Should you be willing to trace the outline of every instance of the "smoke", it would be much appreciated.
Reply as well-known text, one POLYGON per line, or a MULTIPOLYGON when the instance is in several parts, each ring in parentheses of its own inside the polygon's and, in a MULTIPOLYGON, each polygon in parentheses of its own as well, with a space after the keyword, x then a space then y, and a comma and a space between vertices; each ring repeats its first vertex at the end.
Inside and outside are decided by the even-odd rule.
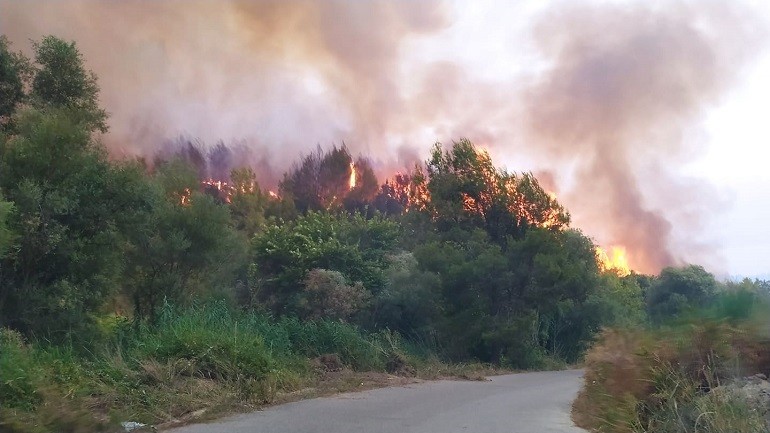
POLYGON ((683 260, 683 248, 697 255, 700 245, 680 239, 674 242, 673 226, 686 233, 700 224, 699 215, 708 215, 718 207, 708 186, 694 187, 679 171, 683 165, 697 157, 705 149, 688 139, 687 133, 709 107, 725 94, 738 76, 749 54, 755 51, 756 23, 742 8, 723 2, 695 2, 688 4, 627 3, 596 6, 562 4, 544 13, 535 31, 535 36, 549 64, 525 97, 527 117, 539 150, 560 163, 576 163, 574 185, 567 200, 581 204, 578 225, 590 229, 600 225, 605 228, 607 242, 627 246, 634 268, 644 271, 653 272, 683 260))
POLYGON ((446 8, 434 0, 416 2, 404 1, 250 1, 98 1, 92 0, 23 2, 0 0, 0 28, 14 43, 14 49, 28 48, 27 40, 50 34, 76 41, 89 66, 100 77, 101 99, 111 115, 111 132, 104 139, 113 152, 124 155, 139 154, 151 158, 165 140, 182 135, 200 139, 203 143, 246 141, 256 160, 270 159, 274 166, 284 169, 304 151, 320 143, 326 146, 344 141, 353 151, 378 157, 382 166, 402 166, 397 155, 409 153, 397 149, 405 143, 387 140, 397 128, 406 104, 400 88, 399 51, 409 39, 437 31, 447 25, 446 8))
MULTIPOLYGON (((146 156, 149 161, 178 137, 194 137, 207 144, 212 172, 226 172, 228 164, 249 163, 263 185, 274 186, 284 170, 317 145, 345 144, 354 155, 367 155, 380 176, 409 167, 424 157, 432 142, 466 138, 489 149, 495 158, 528 162, 528 169, 555 174, 546 181, 571 210, 576 224, 603 242, 625 245, 634 268, 650 272, 686 259, 682 251, 713 251, 690 240, 696 217, 714 205, 710 192, 677 171, 702 149, 684 138, 703 112, 730 88, 753 48, 756 22, 741 6, 725 2, 568 2, 551 4, 532 22, 540 58, 532 77, 515 74, 499 79, 486 78, 486 62, 468 64, 453 55, 419 57, 411 53, 419 43, 434 38, 434 46, 458 42, 443 38, 471 7, 434 0, 382 0, 148 1, 26 1, 0 0, 0 27, 18 49, 29 49, 25 41, 49 34, 76 41, 90 68, 99 75, 102 103, 110 113, 111 133, 103 138, 113 154, 146 156), (221 139, 231 151, 216 148, 221 139)), ((479 22, 472 32, 461 35, 466 50, 484 49, 485 40, 486 22, 479 22)))

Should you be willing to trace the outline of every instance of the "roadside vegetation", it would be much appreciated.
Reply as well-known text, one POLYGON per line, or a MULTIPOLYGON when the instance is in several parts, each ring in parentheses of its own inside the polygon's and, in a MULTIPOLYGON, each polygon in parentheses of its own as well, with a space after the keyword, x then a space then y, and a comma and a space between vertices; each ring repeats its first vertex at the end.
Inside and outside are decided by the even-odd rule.
MULTIPOLYGON (((111 158, 100 140, 108 134, 108 114, 99 106, 97 77, 87 70, 75 44, 50 36, 32 44, 33 58, 14 51, 6 38, 0 36, 0 430, 12 432, 108 432, 125 420, 166 425, 321 393, 385 384, 417 377, 477 377, 494 369, 553 369, 580 362, 602 328, 635 329, 654 323, 652 331, 604 331, 588 359, 589 376, 603 384, 601 353, 615 353, 617 341, 650 342, 668 338, 666 321, 688 308, 711 309, 721 288, 701 267, 669 268, 654 278, 610 267, 598 256, 596 244, 570 225, 570 213, 528 173, 511 173, 495 166, 487 153, 467 140, 435 146, 424 162, 381 183, 366 157, 353 157, 345 146, 315 151, 299 158, 272 190, 259 183, 260 175, 238 151, 220 142, 215 147, 184 138, 161 144, 153 159, 111 158)), ((750 341, 740 321, 713 326, 730 348, 750 341)), ((650 356, 664 364, 640 363, 639 379, 647 380, 648 369, 676 364, 673 349, 650 356)), ((605 419, 612 406, 584 397, 591 420, 605 419)), ((714 379, 725 377, 715 364, 714 379)))
POLYGON ((667 269, 656 279, 648 293, 649 322, 643 327, 623 327, 604 330, 586 356, 585 386, 573 407, 573 417, 580 426, 599 432, 649 433, 757 433, 770 431, 770 384, 766 381, 770 370, 770 302, 767 282, 746 280, 740 283, 719 284, 699 268, 680 270, 667 269))

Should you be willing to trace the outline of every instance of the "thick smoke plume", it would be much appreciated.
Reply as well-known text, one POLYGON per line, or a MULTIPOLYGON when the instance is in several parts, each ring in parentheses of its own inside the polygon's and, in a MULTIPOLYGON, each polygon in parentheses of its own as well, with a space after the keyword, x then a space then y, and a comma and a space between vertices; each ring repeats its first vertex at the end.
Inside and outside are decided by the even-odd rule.
MULTIPOLYGON (((527 96, 527 112, 541 151, 563 162, 577 162, 571 200, 581 203, 580 221, 590 228, 598 223, 608 229, 609 242, 627 247, 635 269, 654 271, 681 261, 673 236, 673 223, 691 228, 699 224, 699 216, 711 213, 716 205, 707 198, 708 190, 682 186, 683 178, 677 171, 683 162, 696 159, 703 148, 686 140, 686 131, 733 83, 742 67, 745 56, 751 52, 754 21, 740 14, 742 10, 720 2, 693 2, 690 6, 670 4, 666 8, 649 4, 626 4, 598 7, 564 6, 546 13, 536 32, 536 37, 547 59, 551 62, 527 96), (685 212, 687 219, 674 219, 685 212)), ((689 243, 690 252, 697 250, 697 245, 689 243)))
MULTIPOLYGON (((601 242, 625 245, 634 268, 650 272, 692 257, 681 254, 698 246, 694 219, 712 204, 705 191, 677 173, 678 168, 702 150, 683 138, 702 113, 728 89, 753 48, 755 20, 740 7, 728 2, 557 2, 542 10, 533 25, 541 62, 530 75, 495 73, 503 79, 482 78, 486 64, 465 64, 453 58, 407 55, 417 42, 443 37, 465 7, 433 0, 223 1, 94 1, 0 1, 0 31, 12 40, 16 49, 28 49, 27 41, 51 34, 77 42, 89 66, 100 78, 103 104, 111 114, 111 132, 104 140, 115 154, 154 156, 182 136, 203 140, 214 153, 219 139, 235 150, 216 154, 215 171, 226 172, 228 162, 255 166, 259 180, 273 185, 292 162, 318 145, 346 144, 353 153, 370 156, 381 177, 424 157, 432 142, 466 138, 489 149, 497 160, 529 163, 507 168, 554 174, 547 179, 574 215, 577 225, 601 242)), ((469 41, 484 35, 486 23, 480 22, 477 33, 462 36, 469 41)))
POLYGON ((15 48, 27 48, 27 41, 49 34, 76 41, 89 66, 99 75, 103 102, 111 115, 111 134, 104 139, 116 154, 143 154, 151 158, 163 141, 182 135, 197 138, 210 145, 219 140, 246 140, 257 160, 271 159, 278 167, 287 168, 296 157, 319 144, 347 143, 352 150, 378 157, 382 164, 404 166, 414 161, 399 161, 399 156, 412 154, 398 149, 405 144, 397 138, 403 114, 409 109, 400 88, 399 56, 402 45, 411 38, 437 31, 447 25, 444 6, 432 0, 418 2, 377 0, 362 2, 337 0, 199 1, 178 0, 156 1, 24 1, 0 0, 0 28, 15 44, 15 48))

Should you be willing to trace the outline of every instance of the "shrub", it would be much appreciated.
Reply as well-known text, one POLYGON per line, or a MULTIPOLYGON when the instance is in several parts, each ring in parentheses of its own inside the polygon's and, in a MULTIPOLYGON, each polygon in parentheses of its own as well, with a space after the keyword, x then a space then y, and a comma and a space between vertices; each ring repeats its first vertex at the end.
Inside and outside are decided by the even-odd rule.
POLYGON ((300 296, 299 309, 304 318, 313 320, 322 319, 336 319, 347 320, 367 303, 370 295, 360 282, 352 285, 346 284, 345 278, 340 272, 322 269, 314 269, 309 271, 304 281, 304 289, 300 296))
POLYGON ((651 330, 629 329, 603 331, 596 344, 587 355, 584 387, 574 406, 575 419, 581 426, 599 431, 630 432, 757 432, 749 426, 764 425, 759 414, 738 399, 714 395, 711 390, 737 376, 761 372, 767 373, 770 366, 767 335, 753 322, 730 323, 725 320, 694 318, 678 326, 651 330))

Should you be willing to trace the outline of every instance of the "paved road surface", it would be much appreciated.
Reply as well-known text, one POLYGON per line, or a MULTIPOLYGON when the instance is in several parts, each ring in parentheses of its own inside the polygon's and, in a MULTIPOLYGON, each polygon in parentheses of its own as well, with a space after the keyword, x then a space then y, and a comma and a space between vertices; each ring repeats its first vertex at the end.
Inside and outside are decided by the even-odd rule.
POLYGON ((459 381, 437 381, 308 400, 272 407, 262 411, 232 417, 208 424, 193 425, 170 430, 174 433, 434 433, 462 432, 467 433, 578 433, 584 431, 573 426, 569 416, 569 408, 581 384, 581 370, 526 373, 493 377, 487 382, 459 381))

